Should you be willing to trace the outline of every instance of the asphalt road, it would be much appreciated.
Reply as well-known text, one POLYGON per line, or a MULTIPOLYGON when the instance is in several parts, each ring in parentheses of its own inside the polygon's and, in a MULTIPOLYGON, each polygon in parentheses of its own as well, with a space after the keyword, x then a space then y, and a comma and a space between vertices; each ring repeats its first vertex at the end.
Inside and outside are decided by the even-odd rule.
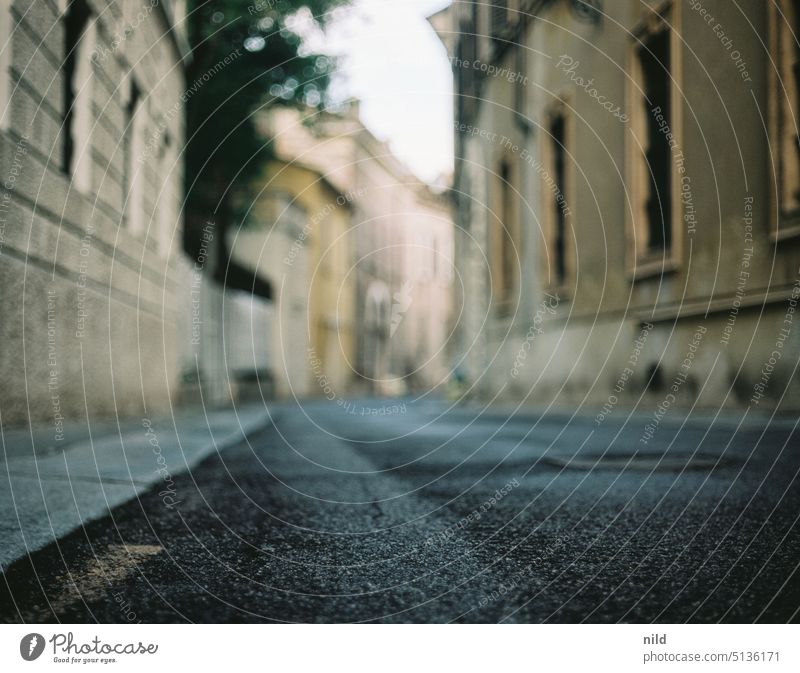
POLYGON ((0 586, 0 620, 99 622, 379 621, 402 622, 768 622, 797 620, 800 607, 800 540, 798 536, 800 448, 793 419, 770 424, 734 415, 713 424, 706 418, 686 420, 672 409, 649 441, 642 441, 646 417, 627 418, 619 411, 598 425, 593 418, 448 408, 442 401, 395 402, 360 400, 347 407, 325 402, 272 406, 274 424, 175 480, 171 500, 159 488, 10 568, 0 586))

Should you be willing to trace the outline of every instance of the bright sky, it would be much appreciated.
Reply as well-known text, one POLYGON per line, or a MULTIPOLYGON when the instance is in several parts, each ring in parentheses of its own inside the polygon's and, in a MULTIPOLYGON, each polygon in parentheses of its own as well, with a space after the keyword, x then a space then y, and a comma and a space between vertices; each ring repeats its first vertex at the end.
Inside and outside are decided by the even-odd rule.
POLYGON ((329 29, 327 49, 342 56, 342 77, 335 90, 338 95, 360 98, 362 122, 379 138, 388 141, 395 154, 419 177, 430 182, 452 170, 453 141, 452 118, 452 77, 446 51, 425 17, 450 4, 450 0, 353 0, 352 6, 339 12, 329 29))

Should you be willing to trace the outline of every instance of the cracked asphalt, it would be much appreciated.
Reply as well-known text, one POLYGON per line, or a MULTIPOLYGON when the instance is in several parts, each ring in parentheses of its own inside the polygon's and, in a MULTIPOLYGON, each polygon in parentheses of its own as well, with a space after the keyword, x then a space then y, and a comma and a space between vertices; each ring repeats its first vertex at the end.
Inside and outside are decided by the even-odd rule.
POLYGON ((640 441, 648 417, 627 418, 620 410, 599 425, 590 417, 449 406, 441 400, 414 401, 356 400, 346 407, 322 401, 270 405, 272 424, 174 480, 176 506, 169 507, 157 488, 9 568, 0 584, 0 620, 15 622, 584 622, 796 622, 800 608, 800 541, 798 537, 800 449, 794 419, 685 417, 673 409, 649 442, 640 441))

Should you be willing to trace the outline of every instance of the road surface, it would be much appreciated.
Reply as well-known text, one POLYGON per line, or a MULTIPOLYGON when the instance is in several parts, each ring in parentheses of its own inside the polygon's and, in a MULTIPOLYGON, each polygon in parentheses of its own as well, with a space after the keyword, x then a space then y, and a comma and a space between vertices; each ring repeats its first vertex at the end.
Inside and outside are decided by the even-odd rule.
POLYGON ((646 416, 628 417, 620 411, 598 423, 593 417, 448 407, 443 401, 364 400, 272 405, 273 423, 244 442, 206 460, 191 473, 176 477, 168 490, 158 488, 10 568, 0 589, 0 619, 5 621, 134 622, 501 622, 739 622, 797 620, 800 607, 800 539, 797 533, 800 450, 793 418, 771 423, 739 416, 689 418, 672 409, 649 439, 646 416))

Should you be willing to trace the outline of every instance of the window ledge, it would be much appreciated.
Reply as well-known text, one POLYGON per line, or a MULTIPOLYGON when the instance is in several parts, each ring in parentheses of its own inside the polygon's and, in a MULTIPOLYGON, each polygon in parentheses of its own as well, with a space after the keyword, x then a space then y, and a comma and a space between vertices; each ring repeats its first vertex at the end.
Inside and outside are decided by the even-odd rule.
POLYGON ((633 282, 652 278, 675 272, 679 269, 679 264, 676 259, 659 257, 655 259, 646 257, 639 261, 634 268, 629 268, 627 274, 629 279, 633 282))
POLYGON ((508 320, 514 317, 515 309, 515 301, 511 299, 506 299, 502 300, 493 300, 491 308, 493 318, 497 320, 508 320))
POLYGON ((550 285, 544 288, 545 293, 558 298, 558 303, 560 304, 564 302, 571 302, 574 295, 574 286, 565 284, 550 285))
POLYGON ((776 243, 786 240, 800 237, 800 212, 794 212, 790 214, 785 214, 780 217, 779 226, 777 229, 773 229, 770 233, 770 238, 771 242, 776 243))

